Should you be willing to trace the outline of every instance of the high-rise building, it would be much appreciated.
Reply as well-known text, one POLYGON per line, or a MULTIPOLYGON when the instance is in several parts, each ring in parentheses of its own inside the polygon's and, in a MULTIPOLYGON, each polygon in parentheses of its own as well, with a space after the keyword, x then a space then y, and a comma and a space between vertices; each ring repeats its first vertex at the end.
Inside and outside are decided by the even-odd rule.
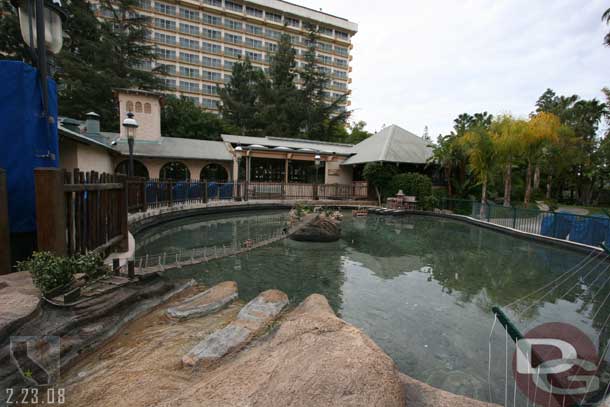
POLYGON ((164 77, 168 93, 189 98, 206 110, 216 111, 219 100, 217 85, 230 81, 233 64, 241 58, 249 57, 253 65, 268 71, 271 57, 283 32, 289 34, 297 54, 298 67, 304 66, 304 58, 307 48, 307 35, 312 25, 318 31, 317 56, 320 68, 330 77, 325 95, 329 101, 343 94, 349 94, 351 50, 351 37, 357 33, 357 24, 342 18, 280 0, 176 0, 140 0, 135 10, 140 14, 150 17, 149 41, 155 46, 158 58, 157 63, 165 65, 168 75, 164 77))

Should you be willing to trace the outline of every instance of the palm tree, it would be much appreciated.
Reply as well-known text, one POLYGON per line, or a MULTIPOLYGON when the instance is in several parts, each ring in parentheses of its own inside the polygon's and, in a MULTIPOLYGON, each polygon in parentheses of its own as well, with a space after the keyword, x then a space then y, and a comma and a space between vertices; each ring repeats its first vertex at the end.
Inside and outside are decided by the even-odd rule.
POLYGON ((527 127, 527 123, 523 120, 514 119, 511 115, 504 115, 496 118, 491 125, 492 138, 497 158, 497 162, 503 170, 504 186, 504 193, 503 204, 506 208, 511 206, 512 181, 512 169, 516 158, 520 156, 523 150, 523 136, 527 127))
POLYGON ((433 146, 433 155, 429 160, 429 162, 435 162, 443 169, 445 178, 447 183, 447 193, 450 198, 453 194, 452 187, 452 177, 453 169, 456 165, 455 146, 455 138, 450 135, 439 136, 437 144, 433 146))
POLYGON ((487 190, 489 181, 493 173, 496 163, 496 152, 490 131, 483 126, 477 126, 468 131, 461 140, 465 149, 469 165, 473 173, 482 187, 481 198, 481 216, 484 216, 484 205, 487 201, 487 190))
MULTIPOLYGON (((610 24, 610 7, 602 16, 602 22, 603 20, 606 24, 610 24)), ((610 47, 610 32, 609 32, 604 39, 606 45, 610 47)))

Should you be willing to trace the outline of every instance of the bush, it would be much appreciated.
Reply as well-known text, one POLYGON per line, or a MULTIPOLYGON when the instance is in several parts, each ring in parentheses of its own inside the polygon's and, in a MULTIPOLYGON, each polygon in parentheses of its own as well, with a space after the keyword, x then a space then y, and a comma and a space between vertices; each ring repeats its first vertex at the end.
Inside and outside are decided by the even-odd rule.
POLYGON ((364 179, 375 188, 378 198, 380 202, 392 194, 390 186, 393 177, 397 171, 397 167, 393 165, 385 165, 382 163, 368 163, 364 166, 363 175, 364 179))
POLYGON ((56 256, 49 252, 34 252, 31 258, 22 262, 18 262, 17 266, 20 271, 28 271, 31 273, 35 286, 39 288, 44 295, 58 288, 65 286, 73 281, 74 274, 83 273, 90 279, 106 274, 109 270, 104 264, 100 255, 91 252, 86 254, 68 257, 56 256))
POLYGON ((404 173, 393 176, 391 183, 392 195, 395 195, 399 190, 403 191, 406 196, 415 196, 418 202, 423 202, 425 198, 432 195, 432 182, 429 176, 417 173, 404 173))

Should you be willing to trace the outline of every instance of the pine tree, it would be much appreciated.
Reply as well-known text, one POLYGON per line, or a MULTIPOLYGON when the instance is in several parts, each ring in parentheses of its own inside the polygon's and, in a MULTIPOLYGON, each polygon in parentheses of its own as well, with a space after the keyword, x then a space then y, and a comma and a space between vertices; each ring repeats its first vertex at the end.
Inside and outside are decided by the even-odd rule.
POLYGON ((220 106, 220 110, 223 118, 229 123, 238 128, 241 135, 255 136, 260 133, 261 124, 258 112, 259 107, 259 93, 260 85, 264 80, 264 73, 259 69, 253 67, 249 59, 248 57, 243 61, 239 61, 233 65, 231 81, 224 87, 219 89, 219 93, 222 102, 220 106))

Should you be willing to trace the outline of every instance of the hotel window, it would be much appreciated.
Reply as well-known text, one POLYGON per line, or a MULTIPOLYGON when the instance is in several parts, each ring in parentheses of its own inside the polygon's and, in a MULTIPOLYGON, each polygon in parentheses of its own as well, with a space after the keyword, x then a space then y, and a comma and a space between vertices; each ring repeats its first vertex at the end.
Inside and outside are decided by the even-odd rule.
POLYGON ((332 57, 324 55, 318 55, 318 59, 321 63, 328 64, 332 64, 332 57))
POLYGON ((199 48, 199 43, 198 41, 192 40, 185 38, 180 38, 179 43, 181 47, 193 49, 198 50, 199 48))
POLYGON ((220 40, 221 38, 221 32, 219 31, 214 30, 210 29, 205 29, 202 33, 203 36, 208 38, 213 39, 220 40))
POLYGON ((154 36, 154 40, 159 42, 171 45, 176 45, 176 37, 162 33, 155 32, 154 36))
POLYGON ((204 0, 203 2, 206 4, 217 7, 222 7, 222 0, 204 0))
POLYGON ((343 39, 345 40, 349 40, 349 34, 346 33, 341 31, 336 31, 336 34, 337 38, 343 39))
POLYGON ((329 36, 333 36, 333 30, 329 28, 320 26, 318 31, 320 32, 318 33, 329 36))
POLYGON ((206 42, 202 42, 202 49, 205 51, 212 53, 221 53, 222 51, 222 47, 219 45, 206 42))
POLYGON ((199 78, 199 69, 186 67, 180 67, 180 75, 192 78, 199 78))
POLYGON ((322 66, 318 66, 318 70, 323 73, 327 75, 329 75, 333 72, 332 71, 330 68, 322 66))
POLYGON ((200 105, 200 101, 198 97, 186 95, 182 95, 181 97, 186 100, 190 101, 194 104, 196 105, 200 105))
POLYGON ((221 17, 208 14, 203 14, 202 20, 204 24, 217 25, 222 25, 222 19, 221 17))
POLYGON ((300 37, 296 35, 290 35, 291 43, 294 45, 300 44, 300 37))
POLYGON ((213 99, 202 98, 202 105, 204 108, 213 109, 217 109, 218 107, 217 101, 213 99))
POLYGON ((135 112, 137 113, 141 113, 142 111, 142 103, 138 101, 138 102, 135 103, 135 112))
POLYGON ((300 20, 293 18, 289 17, 285 17, 285 22, 287 26, 296 27, 298 28, 300 25, 300 20))
POLYGON ((161 70, 165 73, 169 75, 175 75, 176 73, 176 66, 171 64, 161 64, 160 67, 161 70))
POLYGON ((150 114, 151 112, 151 104, 149 103, 145 103, 144 106, 144 113, 146 113, 150 114))
POLYGON ((234 44, 241 44, 242 42, 242 37, 240 36, 227 33, 226 34, 225 32, 224 37, 225 42, 228 42, 234 44))
POLYGON ((150 0, 138 0, 136 4, 137 6, 137 7, 148 10, 152 8, 150 0))
POLYGON ((194 54, 184 53, 186 52, 180 52, 179 56, 180 58, 180 60, 193 64, 199 64, 199 56, 194 54))
POLYGON ((172 60, 176 58, 176 51, 174 50, 170 50, 162 48, 156 48, 156 53, 159 58, 172 60))
POLYGON ((263 11, 259 9, 253 7, 247 6, 246 9, 246 14, 256 17, 261 18, 263 17, 263 11))
POLYGON ((242 51, 239 49, 237 49, 229 47, 225 47, 224 50, 225 55, 227 55, 233 57, 238 58, 242 56, 242 51))
POLYGON ((228 74, 225 74, 224 77, 224 83, 226 84, 230 82, 232 78, 232 75, 228 74))
POLYGON ((203 66, 212 67, 221 67, 221 60, 217 58, 212 58, 205 56, 203 56, 202 59, 202 64, 203 66))
POLYGON ((224 63, 224 68, 230 70, 232 70, 234 65, 235 65, 235 62, 227 60, 225 60, 224 63))
POLYGON ((334 70, 334 74, 335 76, 340 78, 347 79, 348 77, 347 72, 338 70, 334 70))
POLYGON ((248 58, 253 61, 262 61, 262 54, 258 53, 250 52, 251 51, 246 51, 245 53, 248 58))
POLYGON ((179 23, 179 30, 180 32, 192 35, 198 36, 199 34, 199 27, 192 25, 183 23, 179 23))
POLYGON ((343 90, 347 90, 347 84, 343 82, 333 81, 334 86, 339 89, 343 90))
POLYGON ((349 54, 349 52, 347 48, 343 47, 335 46, 335 52, 339 54, 347 57, 349 54))
POLYGON ((242 12, 243 10, 243 6, 240 4, 225 0, 225 7, 229 10, 235 11, 238 12, 242 12))
POLYGON ((274 22, 281 23, 282 21, 282 17, 281 15, 269 12, 266 12, 266 20, 274 22))
POLYGON ((269 29, 265 29, 265 34, 268 38, 277 39, 279 40, 281 37, 282 33, 278 31, 269 29))
POLYGON ((317 48, 322 51, 327 52, 332 52, 333 48, 332 45, 324 42, 318 42, 317 44, 317 48))
POLYGON ((235 31, 241 31, 242 29, 242 23, 234 20, 228 19, 225 18, 225 27, 226 27, 235 31))
POLYGON ((156 27, 167 30, 176 30, 176 22, 159 18, 155 18, 154 21, 156 27))
POLYGON ((176 8, 175 6, 157 2, 155 2, 155 10, 158 12, 171 15, 176 15, 176 8))
POLYGON ((335 58, 335 64, 337 64, 339 66, 346 66, 348 65, 347 60, 335 58))
POLYGON ((180 16, 187 19, 194 20, 199 20, 199 13, 200 12, 191 10, 184 8, 180 8, 180 16))
POLYGON ((203 73, 203 79, 210 81, 221 81, 221 74, 217 72, 205 71, 205 70, 201 73, 203 73))
POLYGON ((271 52, 276 52, 278 48, 278 45, 274 43, 272 43, 266 42, 266 49, 271 52))
POLYGON ((199 84, 197 83, 184 81, 180 81, 180 90, 196 93, 200 92, 199 91, 199 84))
POLYGON ((263 35, 263 29, 262 27, 250 24, 246 24, 245 28, 247 33, 249 33, 257 35, 263 35))
POLYGON ((176 87, 176 81, 175 79, 161 78, 164 83, 165 87, 168 89, 175 89, 176 87))
POLYGON ((216 85, 204 84, 202 86, 202 93, 212 95, 217 95, 218 93, 218 88, 216 85))
POLYGON ((253 47, 251 48, 256 48, 260 49, 263 48, 263 43, 262 41, 250 38, 246 38, 245 41, 246 46, 253 47))

